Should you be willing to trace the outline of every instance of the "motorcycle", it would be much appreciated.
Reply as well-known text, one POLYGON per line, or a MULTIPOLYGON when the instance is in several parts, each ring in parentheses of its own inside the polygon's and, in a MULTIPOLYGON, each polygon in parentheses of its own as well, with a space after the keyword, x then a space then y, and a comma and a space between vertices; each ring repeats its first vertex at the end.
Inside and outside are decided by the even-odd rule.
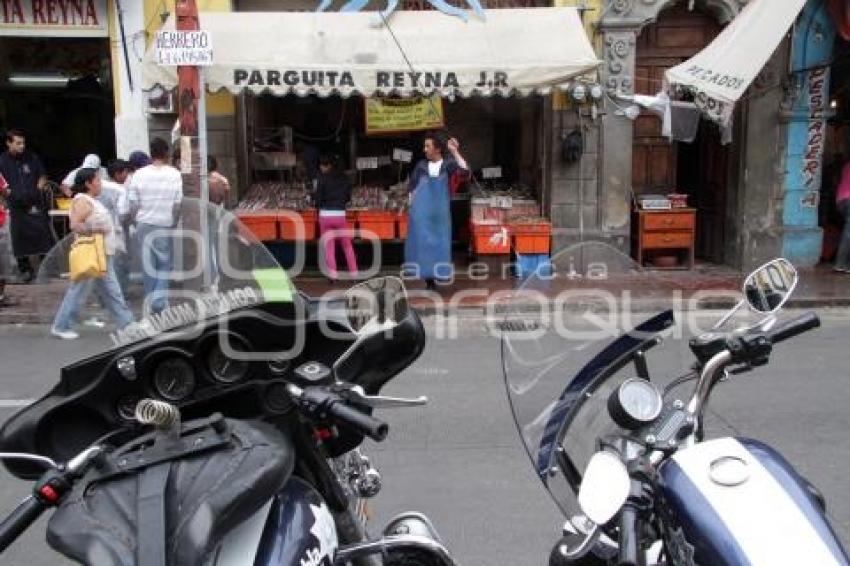
MULTIPOLYGON (((568 519, 549 556, 549 566, 614 564, 621 566, 668 565, 708 565, 849 564, 848 556, 828 520, 823 496, 774 449, 757 440, 730 437, 706 438, 706 409, 716 386, 769 363, 773 349, 821 324, 813 312, 780 320, 782 309, 797 285, 799 275, 791 263, 783 259, 772 260, 749 275, 743 284, 743 298, 707 331, 683 332, 677 322, 672 286, 606 244, 592 243, 565 250, 553 263, 569 267, 578 287, 550 313, 518 308, 507 314, 501 337, 505 383, 515 423, 539 479, 568 519), (666 338, 683 339, 688 339, 690 370, 671 380, 677 369, 654 355, 666 338), (571 353, 596 348, 594 357, 582 366, 571 353), (662 311, 635 325, 635 310, 662 311), (606 308, 630 302, 613 323, 606 308), (674 392, 691 383, 694 388, 688 397, 677 398, 674 392), (615 302, 612 292, 630 290, 615 302), (657 361, 660 371, 649 371, 657 361)), ((534 275, 522 288, 531 293, 548 284, 545 275, 534 275)))
MULTIPOLYGON (((403 281, 392 277, 372 279, 331 298, 313 299, 297 291, 270 252, 231 214, 218 207, 184 199, 179 227, 149 236, 170 239, 177 259, 166 295, 168 307, 128 327, 104 335, 96 354, 61 369, 59 383, 40 399, 11 417, 0 429, 0 460, 18 478, 35 480, 32 492, 0 525, 0 553, 48 509, 56 509, 47 524, 47 541, 53 549, 81 563, 127 565, 205 564, 213 566, 260 565, 393 565, 452 566, 454 562, 429 519, 414 511, 397 515, 376 539, 367 535, 367 501, 380 491, 380 474, 359 449, 366 437, 381 443, 389 434, 388 424, 372 414, 378 408, 422 406, 428 399, 400 399, 380 395, 382 387, 420 357, 426 340, 421 320, 409 307, 403 281)), ((44 260, 38 282, 44 286, 45 309, 53 310, 49 291, 63 288, 70 242, 65 240, 44 260)))

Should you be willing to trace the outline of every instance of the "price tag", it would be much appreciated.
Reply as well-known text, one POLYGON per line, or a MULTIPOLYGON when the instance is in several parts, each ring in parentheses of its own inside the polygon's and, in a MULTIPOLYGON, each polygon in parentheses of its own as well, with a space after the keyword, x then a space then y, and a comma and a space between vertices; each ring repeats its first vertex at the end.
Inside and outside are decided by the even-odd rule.
POLYGON ((482 177, 485 179, 498 179, 502 177, 502 167, 486 167, 482 169, 482 177))
POLYGON ((356 168, 359 170, 378 169, 378 157, 361 157, 356 159, 356 168))
POLYGON ((413 152, 397 148, 393 148, 393 160, 399 162, 410 163, 412 160, 412 153, 413 152))

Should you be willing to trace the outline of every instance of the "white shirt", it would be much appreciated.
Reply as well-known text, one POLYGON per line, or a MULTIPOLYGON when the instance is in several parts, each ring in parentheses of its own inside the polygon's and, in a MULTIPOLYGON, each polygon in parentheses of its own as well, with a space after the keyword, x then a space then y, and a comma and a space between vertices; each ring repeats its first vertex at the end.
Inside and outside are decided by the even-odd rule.
POLYGON ((129 183, 127 198, 130 213, 138 223, 162 227, 172 227, 174 223, 174 209, 183 199, 182 177, 179 171, 172 166, 152 164, 137 170, 129 183))
POLYGON ((123 241, 123 228, 120 220, 121 216, 127 214, 126 190, 124 186, 112 180, 102 180, 102 192, 97 199, 108 211, 112 219, 117 238, 116 250, 122 253, 126 251, 123 241))
POLYGON ((438 161, 428 161, 428 171, 430 177, 439 177, 441 168, 443 163, 442 159, 438 161))
POLYGON ((84 193, 79 193, 75 195, 74 200, 79 200, 88 202, 93 207, 90 216, 86 219, 86 223, 96 227, 105 229, 104 236, 105 253, 110 256, 115 254, 118 248, 120 239, 117 233, 110 213, 102 202, 84 193))

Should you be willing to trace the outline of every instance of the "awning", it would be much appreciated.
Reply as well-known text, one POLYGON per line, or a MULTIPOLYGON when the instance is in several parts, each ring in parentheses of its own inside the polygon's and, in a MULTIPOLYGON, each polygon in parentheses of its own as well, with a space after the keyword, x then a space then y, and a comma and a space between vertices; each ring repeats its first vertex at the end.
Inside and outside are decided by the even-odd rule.
MULTIPOLYGON (((599 63, 575 8, 543 8, 535 9, 500 9, 488 11, 486 21, 472 19, 467 23, 436 11, 396 12, 389 20, 391 34, 376 12, 342 13, 284 12, 262 13, 200 13, 201 28, 210 32, 213 46, 213 65, 207 68, 206 80, 210 91, 226 89, 234 93, 247 89, 257 93, 339 95, 411 94, 439 92, 443 95, 503 95, 545 93, 573 77, 595 70, 599 63)), ((157 67, 151 50, 144 61, 143 89, 148 90, 158 85, 172 89, 177 83, 175 67, 157 67)), ((165 26, 174 29, 173 19, 165 26)))
POLYGON ((734 106, 765 65, 791 26, 807 0, 750 0, 737 17, 703 50, 687 61, 666 71, 665 78, 668 85, 679 85, 694 91, 696 104, 710 118, 724 125, 730 124, 734 106))

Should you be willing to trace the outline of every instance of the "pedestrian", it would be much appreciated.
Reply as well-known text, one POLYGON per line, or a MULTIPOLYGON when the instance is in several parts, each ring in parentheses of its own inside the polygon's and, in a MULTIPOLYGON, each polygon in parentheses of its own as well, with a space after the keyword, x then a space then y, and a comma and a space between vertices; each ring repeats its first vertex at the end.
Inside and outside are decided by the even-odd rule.
POLYGON ((130 153, 128 157, 128 162, 131 168, 131 173, 146 166, 151 164, 151 159, 145 151, 137 150, 130 153))
POLYGON ((837 208, 844 220, 844 224, 835 260, 834 271, 842 273, 850 273, 850 160, 843 167, 840 181, 836 193, 836 200, 837 208))
POLYGON ((124 183, 131 169, 128 162, 116 159, 111 161, 107 168, 108 179, 102 182, 102 191, 98 199, 110 213, 116 230, 117 240, 115 259, 115 270, 122 292, 126 296, 129 280, 128 235, 127 217, 129 210, 127 199, 127 191, 124 183))
POLYGON ((54 245, 55 239, 51 229, 48 211, 53 203, 46 203, 45 191, 47 180, 44 168, 38 156, 26 150, 25 136, 21 131, 12 129, 7 131, 5 136, 6 150, 0 157, 0 173, 8 185, 5 192, 9 209, 12 247, 24 283, 29 283, 34 277, 34 270, 30 256, 36 256, 41 260, 54 245))
POLYGON ((316 181, 315 203, 318 210, 320 231, 324 240, 324 271, 329 280, 334 283, 338 278, 336 259, 336 244, 339 243, 344 253, 350 275, 356 277, 358 269, 350 232, 346 233, 347 228, 346 215, 346 207, 351 198, 352 188, 351 182, 338 165, 338 159, 332 156, 322 156, 319 161, 319 171, 316 181))
POLYGON ((221 205, 225 205, 230 189, 229 182, 226 177, 219 172, 217 159, 212 156, 208 156, 208 173, 209 201, 214 204, 221 205))
POLYGON ((405 256, 406 270, 414 276, 425 280, 428 290, 436 290, 436 280, 449 278, 451 274, 451 237, 450 184, 456 178, 468 176, 468 165, 459 150, 459 143, 455 138, 447 139, 441 133, 431 133, 425 136, 423 144, 424 159, 419 161, 412 170, 409 181, 411 203, 409 217, 408 237, 405 242, 405 256))
MULTIPOLYGON (((0 308, 13 306, 17 306, 18 302, 13 299, 6 294, 6 275, 11 271, 10 264, 8 260, 11 255, 8 246, 8 211, 3 202, 0 202, 0 308)), ((7 188, 7 184, 4 178, 0 174, 0 192, 2 192, 7 188)))
POLYGON ((75 234, 82 235, 103 234, 107 261, 107 269, 105 274, 98 278, 84 279, 72 282, 65 294, 51 328, 51 335, 68 341, 79 337, 78 333, 73 330, 72 326, 92 290, 96 292, 101 302, 114 318, 119 329, 124 329, 133 322, 133 315, 127 306, 116 277, 114 267, 114 259, 118 238, 112 218, 105 206, 98 199, 103 188, 98 169, 81 169, 77 174, 72 190, 74 194, 69 216, 71 229, 75 234))
POLYGON ((95 154, 88 154, 85 157, 80 167, 76 168, 69 172, 60 184, 60 190, 64 196, 71 198, 73 195, 71 189, 75 181, 76 175, 79 170, 85 168, 97 169, 102 180, 107 178, 107 173, 101 166, 101 161, 99 156, 95 154))
POLYGON ((171 232, 177 223, 183 196, 182 177, 179 171, 168 163, 169 157, 169 146, 162 138, 154 138, 151 142, 151 164, 143 167, 134 172, 128 188, 128 201, 129 217, 136 222, 136 240, 137 248, 142 264, 142 272, 145 296, 153 313, 159 313, 167 307, 168 280, 173 264, 173 236, 171 232))

